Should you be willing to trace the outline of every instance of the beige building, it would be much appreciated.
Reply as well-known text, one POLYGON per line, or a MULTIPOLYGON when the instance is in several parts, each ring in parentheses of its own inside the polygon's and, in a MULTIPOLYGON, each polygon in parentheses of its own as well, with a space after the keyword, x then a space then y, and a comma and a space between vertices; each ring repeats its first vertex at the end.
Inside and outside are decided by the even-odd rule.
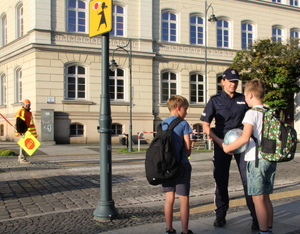
MULTIPOLYGON (((198 124, 198 130, 201 130, 200 116, 207 100, 220 89, 219 78, 222 73, 231 63, 237 51, 248 46, 251 41, 273 37, 276 40, 289 40, 291 36, 299 38, 300 26, 299 21, 300 9, 297 1, 279 0, 275 1, 249 0, 240 1, 226 0, 211 0, 205 5, 205 0, 162 0, 121 0, 113 2, 113 29, 110 33, 110 52, 119 66, 114 72, 110 71, 109 88, 111 107, 113 142, 118 142, 120 133, 128 133, 130 120, 129 115, 131 108, 133 136, 142 131, 153 131, 157 123, 168 116, 166 101, 171 94, 179 94, 184 96, 191 102, 186 120, 193 125, 198 124), (129 64, 130 52, 132 52, 132 87, 130 87, 130 75, 129 64), (214 13, 218 20, 215 24, 206 21, 214 13), (127 46, 129 38, 132 42, 132 50, 127 46), (124 46, 127 52, 117 46, 124 46)), ((89 37, 89 0, 0 0, 0 76, 1 82, 0 111, 10 122, 15 123, 14 115, 21 105, 21 101, 27 97, 32 103, 32 110, 39 135, 40 141, 54 141, 58 143, 95 143, 100 141, 98 132, 101 88, 101 36, 89 37)), ((14 141, 13 130, 1 117, 0 121, 1 129, 0 140, 14 141)), ((299 110, 300 97, 296 96, 296 108, 292 115, 295 119, 295 127, 300 132, 299 110)), ((100 14, 102 4, 92 8, 100 14)), ((105 22, 99 20, 99 27, 103 27, 105 22)))

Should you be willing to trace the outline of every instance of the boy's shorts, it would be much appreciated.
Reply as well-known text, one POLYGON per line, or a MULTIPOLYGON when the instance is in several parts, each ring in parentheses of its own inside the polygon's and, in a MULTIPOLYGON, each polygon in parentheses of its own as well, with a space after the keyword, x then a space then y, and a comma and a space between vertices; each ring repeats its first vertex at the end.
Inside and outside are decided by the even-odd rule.
POLYGON ((182 177, 168 182, 162 183, 162 192, 174 192, 178 195, 183 196, 189 196, 190 189, 190 185, 191 175, 192 168, 190 163, 183 163, 182 166, 184 170, 184 173, 182 177))
POLYGON ((268 161, 261 158, 260 160, 259 158, 259 164, 257 168, 255 166, 255 160, 253 161, 249 161, 247 165, 247 177, 248 195, 252 196, 257 195, 268 194, 272 194, 273 192, 274 182, 276 170, 276 167, 277 163, 268 161))

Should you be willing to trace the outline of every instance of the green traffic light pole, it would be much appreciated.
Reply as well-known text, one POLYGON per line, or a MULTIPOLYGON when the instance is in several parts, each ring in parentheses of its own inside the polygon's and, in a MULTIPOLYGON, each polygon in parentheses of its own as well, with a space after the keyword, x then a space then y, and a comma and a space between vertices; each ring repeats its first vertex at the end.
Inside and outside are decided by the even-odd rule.
POLYGON ((94 220, 109 220, 119 215, 115 208, 114 203, 112 199, 112 176, 111 153, 111 123, 112 121, 111 116, 109 91, 109 82, 108 84, 109 76, 108 70, 109 68, 109 33, 102 34, 102 92, 100 96, 100 105, 99 128, 98 132, 100 133, 100 199, 96 208, 94 212, 94 220))

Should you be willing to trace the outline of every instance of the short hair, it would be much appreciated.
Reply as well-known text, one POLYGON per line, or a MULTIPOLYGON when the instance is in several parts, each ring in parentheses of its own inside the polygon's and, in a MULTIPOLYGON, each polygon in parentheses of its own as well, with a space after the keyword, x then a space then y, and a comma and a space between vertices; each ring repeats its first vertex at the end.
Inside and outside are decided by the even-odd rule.
POLYGON ((183 107, 188 107, 189 105, 188 100, 184 97, 180 95, 173 95, 173 96, 169 98, 167 102, 167 106, 169 110, 170 111, 174 109, 178 106, 183 107))
POLYGON ((260 79, 256 78, 253 79, 248 81, 247 81, 245 85, 245 93, 248 92, 252 92, 255 97, 258 98, 262 99, 264 98, 265 90, 265 85, 260 79))

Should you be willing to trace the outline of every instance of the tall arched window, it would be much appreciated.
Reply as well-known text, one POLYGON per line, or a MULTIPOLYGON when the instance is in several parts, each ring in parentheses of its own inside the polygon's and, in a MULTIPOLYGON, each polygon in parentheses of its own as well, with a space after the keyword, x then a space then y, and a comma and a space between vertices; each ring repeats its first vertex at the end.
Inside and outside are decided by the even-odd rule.
POLYGON ((17 5, 16 10, 16 34, 17 38, 22 37, 24 34, 24 30, 23 13, 23 4, 21 3, 17 5))
POLYGON ((85 33, 86 31, 86 21, 87 21, 86 17, 87 13, 87 9, 85 1, 79 0, 68 0, 67 3, 67 31, 72 32, 85 33))
POLYGON ((252 46, 253 40, 254 29, 252 24, 250 23, 252 22, 245 21, 243 22, 242 22, 241 26, 242 42, 241 40, 242 48, 243 49, 248 48, 249 50, 252 46))
POLYGON ((5 74, 1 74, 0 77, 0 81, 1 85, 0 90, 0 105, 6 105, 6 89, 7 91, 6 82, 6 76, 5 74))
POLYGON ((161 36, 162 41, 171 42, 176 42, 177 40, 177 18, 176 14, 173 13, 168 11, 163 11, 165 12, 162 12, 161 36))
POLYGON ((229 22, 225 20, 221 19, 217 21, 217 47, 228 48, 229 46, 229 27, 229 22))
POLYGON ((204 101, 204 80, 203 75, 199 74, 195 73, 197 74, 191 74, 190 77, 190 102, 195 104, 196 103, 203 103, 204 101))
POLYGON ((175 73, 171 72, 163 72, 161 76, 161 101, 163 102, 167 102, 168 98, 169 98, 173 95, 176 95, 177 93, 177 76, 175 73))
POLYGON ((17 68, 15 71, 15 101, 16 103, 21 102, 22 102, 22 97, 23 99, 22 94, 22 70, 21 68, 17 68))
POLYGON ((68 99, 74 100, 75 99, 85 99, 87 90, 86 89, 86 68, 82 66, 75 65, 71 65, 67 67, 66 66, 65 83, 66 92, 65 94, 65 98, 68 99))
POLYGON ((4 14, 1 18, 1 35, 2 33, 1 41, 1 45, 3 46, 7 44, 7 16, 4 14))
POLYGON ((282 41, 283 37, 283 31, 281 26, 275 25, 277 26, 272 26, 272 38, 274 42, 281 41, 282 41))
POLYGON ((124 71, 121 69, 117 69, 114 71, 110 71, 109 80, 109 89, 110 99, 113 100, 124 100, 124 71))
POLYGON ((204 33, 203 18, 202 18, 199 16, 195 15, 191 15, 190 18, 190 42, 191 44, 202 45, 204 44, 204 33))
POLYGON ((112 21, 113 25, 112 26, 112 30, 110 31, 110 35, 113 36, 124 36, 124 31, 125 19, 124 8, 120 6, 116 5, 113 5, 113 17, 112 21))

